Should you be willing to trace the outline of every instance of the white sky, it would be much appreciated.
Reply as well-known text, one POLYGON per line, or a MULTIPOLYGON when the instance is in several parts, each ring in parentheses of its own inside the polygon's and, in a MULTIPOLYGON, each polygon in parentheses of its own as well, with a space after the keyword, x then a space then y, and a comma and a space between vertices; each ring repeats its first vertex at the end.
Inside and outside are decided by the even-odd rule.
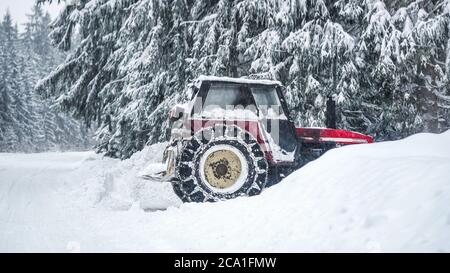
MULTIPOLYGON (((0 0, 0 16, 2 19, 8 8, 11 14, 14 21, 18 23, 19 27, 19 31, 24 29, 23 25, 27 19, 26 14, 29 14, 33 5, 36 0, 0 0)), ((42 7, 50 13, 51 17, 54 18, 58 15, 60 10, 64 6, 64 2, 57 6, 57 0, 54 0, 51 5, 46 4, 42 7)))

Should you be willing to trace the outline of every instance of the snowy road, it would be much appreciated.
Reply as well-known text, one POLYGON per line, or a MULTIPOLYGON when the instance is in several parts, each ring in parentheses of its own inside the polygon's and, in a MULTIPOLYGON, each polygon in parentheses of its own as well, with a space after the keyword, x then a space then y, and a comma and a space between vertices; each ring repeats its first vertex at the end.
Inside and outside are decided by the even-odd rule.
POLYGON ((85 157, 85 153, 73 153, 69 154, 50 154, 20 155, 0 154, 0 172, 1 176, 0 191, 0 226, 2 231, 0 235, 0 250, 21 250, 30 251, 40 249, 48 249, 56 246, 49 245, 54 241, 63 239, 70 227, 70 216, 65 212, 72 213, 66 201, 69 187, 67 174, 76 167, 74 163, 85 157), (53 233, 53 227, 60 227, 61 232, 53 233))
MULTIPOLYGON (((72 153, 0 154, 0 251, 63 251, 94 250, 100 251, 105 250, 141 250, 139 245, 145 237, 145 230, 141 236, 136 237, 129 230, 130 221, 146 218, 147 213, 140 209, 139 204, 145 205, 146 199, 138 200, 135 205, 139 208, 132 208, 134 199, 126 200, 115 199, 113 186, 112 175, 116 174, 112 168, 117 164, 116 160, 108 159, 103 160, 92 152, 74 152, 72 153), (126 220, 129 215, 134 215, 130 219, 126 220)), ((165 199, 154 197, 151 206, 144 209, 164 209, 171 205, 177 206, 179 202, 171 192, 163 189, 163 185, 156 185, 165 191, 164 195, 174 199, 171 203, 165 199)), ((132 181, 141 182, 133 177, 132 181)))
POLYGON ((346 147, 334 150, 285 179, 282 183, 266 190, 259 196, 211 204, 181 204, 171 190, 170 185, 149 183, 136 178, 137 173, 148 163, 160 160, 164 144, 154 145, 124 161, 104 158, 91 152, 24 154, 0 154, 0 252, 55 251, 61 252, 80 251, 84 252, 101 251, 437 251, 450 252, 450 131, 440 135, 420 134, 401 141, 346 147))

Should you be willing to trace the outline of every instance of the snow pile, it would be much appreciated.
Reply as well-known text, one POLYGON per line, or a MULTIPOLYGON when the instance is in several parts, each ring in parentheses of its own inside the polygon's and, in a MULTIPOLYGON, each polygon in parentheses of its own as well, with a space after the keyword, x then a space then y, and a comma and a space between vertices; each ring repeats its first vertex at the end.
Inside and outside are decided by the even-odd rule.
POLYGON ((116 210, 129 210, 134 202, 140 208, 144 210, 155 210, 164 209, 170 206, 177 206, 182 203, 172 191, 172 186, 167 183, 152 183, 138 178, 143 169, 149 166, 149 162, 153 163, 162 161, 163 151, 167 143, 160 143, 146 148, 142 151, 133 155, 130 159, 122 161, 109 158, 102 158, 98 155, 94 155, 80 167, 80 170, 86 170, 90 177, 83 184, 85 189, 84 196, 88 198, 87 201, 95 206, 100 206, 116 210), (101 162, 101 168, 98 168, 101 162))
POLYGON ((419 134, 400 141, 349 146, 333 150, 289 176, 283 182, 266 190, 259 196, 205 204, 181 204, 172 193, 169 185, 141 181, 134 176, 150 161, 159 161, 164 144, 153 146, 125 161, 109 159, 90 153, 77 153, 22 155, 0 154, 0 251, 7 251, 383 251, 450 251, 450 131, 439 135, 419 134))

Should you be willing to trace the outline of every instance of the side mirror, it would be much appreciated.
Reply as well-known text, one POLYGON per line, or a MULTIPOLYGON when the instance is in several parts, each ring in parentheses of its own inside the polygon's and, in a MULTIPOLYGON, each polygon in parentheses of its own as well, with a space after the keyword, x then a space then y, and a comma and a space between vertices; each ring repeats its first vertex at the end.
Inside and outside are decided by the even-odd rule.
POLYGON ((178 120, 183 117, 185 110, 185 109, 184 105, 176 104, 169 112, 169 120, 172 122, 178 120))

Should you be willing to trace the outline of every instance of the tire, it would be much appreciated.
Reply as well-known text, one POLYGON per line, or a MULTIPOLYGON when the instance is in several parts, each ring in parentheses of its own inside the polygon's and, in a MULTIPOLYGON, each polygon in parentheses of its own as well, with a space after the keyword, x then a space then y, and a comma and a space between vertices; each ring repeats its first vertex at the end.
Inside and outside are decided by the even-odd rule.
POLYGON ((253 137, 238 127, 234 126, 220 126, 220 128, 216 127, 206 128, 198 132, 189 140, 184 143, 183 148, 179 156, 176 171, 179 181, 173 184, 174 191, 180 198, 184 202, 212 202, 230 199, 240 196, 251 196, 259 194, 266 187, 268 172, 268 165, 263 152, 259 145, 253 137))

